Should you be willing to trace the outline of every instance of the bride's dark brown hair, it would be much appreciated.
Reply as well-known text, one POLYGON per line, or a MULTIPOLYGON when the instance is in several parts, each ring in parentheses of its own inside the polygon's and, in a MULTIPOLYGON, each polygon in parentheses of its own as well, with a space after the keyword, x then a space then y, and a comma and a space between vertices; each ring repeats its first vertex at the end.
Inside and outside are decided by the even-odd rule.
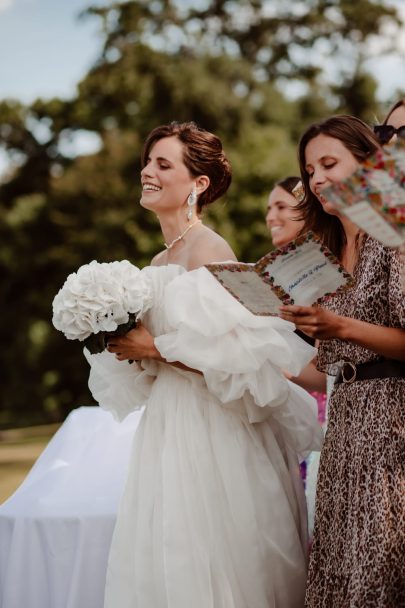
POLYGON ((217 136, 202 128, 193 122, 173 122, 167 125, 161 125, 152 130, 145 141, 141 159, 143 168, 147 163, 151 149, 157 141, 163 138, 176 136, 183 145, 183 162, 193 177, 204 175, 209 177, 210 183, 207 189, 199 195, 197 206, 199 211, 205 206, 221 197, 226 192, 230 185, 232 177, 231 165, 225 155, 221 141, 217 136))
POLYGON ((301 234, 311 230, 320 237, 323 242, 340 260, 346 243, 345 233, 340 219, 336 216, 326 213, 318 199, 309 188, 309 175, 306 169, 305 151, 309 142, 320 134, 340 140, 346 148, 359 162, 363 161, 380 147, 379 141, 369 126, 361 120, 355 117, 347 115, 337 115, 313 124, 305 131, 300 140, 298 150, 299 163, 304 191, 303 199, 296 208, 301 212, 300 218, 305 222, 301 234))

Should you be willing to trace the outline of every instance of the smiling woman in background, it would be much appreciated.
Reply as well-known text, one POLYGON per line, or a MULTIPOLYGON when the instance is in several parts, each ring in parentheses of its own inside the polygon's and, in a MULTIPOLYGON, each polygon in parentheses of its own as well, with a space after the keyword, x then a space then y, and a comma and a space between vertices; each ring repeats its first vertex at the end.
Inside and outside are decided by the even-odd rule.
POLYGON ((271 235, 272 241, 275 248, 280 247, 295 239, 304 226, 304 221, 299 219, 300 214, 296 209, 298 200, 294 192, 300 187, 301 179, 295 176, 290 176, 278 182, 277 182, 269 194, 266 217, 266 223, 271 235))
MULTIPOLYGON (((276 183, 269 195, 267 204, 266 223, 271 235, 273 245, 277 248, 285 246, 289 242, 295 239, 304 228, 305 222, 300 218, 301 212, 296 208, 303 195, 303 190, 301 178, 296 176, 289 176, 276 183)), ((293 381, 309 391, 316 400, 318 408, 318 419, 325 432, 326 428, 327 407, 326 402, 326 374, 318 371, 315 366, 315 362, 311 362, 298 377, 288 377, 293 381)), ((312 452, 301 464, 301 472, 304 483, 307 502, 309 536, 311 541, 313 529, 316 483, 319 464, 319 452, 312 452)), ((311 344, 315 346, 315 339, 310 338, 303 333, 297 330, 298 335, 311 344)))

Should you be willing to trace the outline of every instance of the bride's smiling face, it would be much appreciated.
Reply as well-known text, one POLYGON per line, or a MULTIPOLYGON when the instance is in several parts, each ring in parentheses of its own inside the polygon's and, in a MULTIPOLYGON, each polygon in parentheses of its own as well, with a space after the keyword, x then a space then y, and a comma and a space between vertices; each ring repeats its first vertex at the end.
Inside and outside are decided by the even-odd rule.
POLYGON ((173 210, 185 205, 188 197, 196 181, 191 175, 183 161, 183 145, 177 137, 171 136, 158 140, 151 149, 145 165, 141 172, 142 194, 141 205, 146 208, 152 210, 156 213, 173 210))
POLYGON ((358 168, 359 164, 353 155, 339 139, 322 134, 319 134, 308 142, 305 151, 305 169, 308 174, 310 188, 322 205, 324 212, 338 216, 338 212, 334 206, 323 198, 321 193, 326 188, 334 183, 339 182, 347 178, 358 168))

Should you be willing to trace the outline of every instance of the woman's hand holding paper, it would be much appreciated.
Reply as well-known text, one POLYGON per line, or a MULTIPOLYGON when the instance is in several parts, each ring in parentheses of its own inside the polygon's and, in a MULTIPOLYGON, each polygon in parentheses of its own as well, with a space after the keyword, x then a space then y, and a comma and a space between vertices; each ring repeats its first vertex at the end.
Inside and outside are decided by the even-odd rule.
POLYGON ((323 340, 338 338, 344 339, 343 334, 345 318, 334 313, 319 306, 284 305, 279 308, 281 317, 286 320, 294 323, 299 330, 312 337, 323 340))

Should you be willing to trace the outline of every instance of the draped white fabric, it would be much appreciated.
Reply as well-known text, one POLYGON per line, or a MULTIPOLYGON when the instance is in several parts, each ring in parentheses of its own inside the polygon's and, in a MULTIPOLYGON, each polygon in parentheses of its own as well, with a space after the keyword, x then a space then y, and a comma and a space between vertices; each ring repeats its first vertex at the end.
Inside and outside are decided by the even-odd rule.
POLYGON ((135 430, 142 416, 142 411, 134 412, 121 425, 114 421, 110 414, 97 407, 81 407, 72 412, 50 442, 19 489, 0 507, 0 608, 102 608, 107 560, 119 501, 127 473, 130 450, 135 430))
MULTIPOLYGON (((316 451, 311 453, 307 459, 306 484, 306 497, 308 516, 308 528, 310 539, 313 535, 315 512, 315 504, 317 481, 320 459, 320 452, 316 451)), ((326 384, 327 386, 327 400, 325 408, 325 420, 322 426, 324 434, 326 433, 328 414, 328 401, 334 385, 335 376, 328 375, 326 384)))
POLYGON ((296 373, 314 356, 315 351, 293 333, 294 326, 280 319, 254 316, 230 296, 205 269, 187 273, 178 266, 148 268, 154 287, 154 307, 145 315, 144 323, 156 338, 156 346, 168 361, 178 361, 203 373, 186 371, 164 363, 142 361, 142 368, 121 362, 122 376, 113 357, 107 353, 87 357, 92 366, 90 380, 93 396, 119 418, 139 406, 139 399, 133 392, 134 383, 148 384, 149 395, 131 455, 129 474, 113 537, 107 576, 105 608, 302 608, 305 587, 307 546, 305 502, 296 456, 321 447, 322 433, 316 419, 316 405, 313 399, 283 379, 281 367, 296 373))

